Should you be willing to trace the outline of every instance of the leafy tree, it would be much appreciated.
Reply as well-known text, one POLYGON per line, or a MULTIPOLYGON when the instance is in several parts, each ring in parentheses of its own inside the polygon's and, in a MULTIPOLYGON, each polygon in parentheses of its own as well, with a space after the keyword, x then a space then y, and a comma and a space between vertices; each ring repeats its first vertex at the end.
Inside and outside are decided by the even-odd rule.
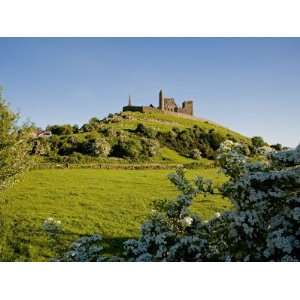
POLYGON ((97 131, 101 126, 100 124, 100 120, 98 118, 94 117, 90 119, 88 123, 88 131, 93 131, 93 130, 97 131))
POLYGON ((17 124, 18 118, 18 114, 12 112, 7 104, 3 98, 2 94, 2 90, 0 88, 0 189, 6 186, 14 180, 16 176, 26 170, 29 164, 29 157, 28 155, 30 147, 29 142, 30 132, 31 130, 30 125, 18 126, 17 124))
POLYGON ((282 144, 278 144, 280 143, 272 145, 271 146, 272 148, 277 151, 282 151, 283 149, 283 148, 282 144))
POLYGON ((76 124, 72 126, 73 133, 76 134, 80 132, 79 126, 76 124))
POLYGON ((80 131, 84 132, 88 132, 92 131, 93 128, 92 127, 90 124, 85 124, 81 127, 80 131))
POLYGON ((47 130, 51 131, 52 134, 57 135, 69 135, 73 133, 73 127, 71 125, 67 124, 63 125, 57 125, 47 126, 47 130))
POLYGON ((145 126, 144 124, 140 123, 137 126, 137 127, 135 131, 136 133, 148 138, 155 138, 156 134, 156 132, 151 128, 145 126))
POLYGON ((75 150, 74 149, 74 145, 72 143, 68 143, 68 141, 64 140, 65 141, 61 141, 58 148, 58 154, 61 155, 68 155, 72 154, 75 150))
POLYGON ((263 145, 267 145, 266 144, 262 137, 256 136, 251 138, 252 144, 254 147, 255 148, 259 148, 265 146, 263 145))
POLYGON ((208 140, 209 144, 213 150, 217 150, 220 146, 221 144, 224 140, 224 138, 213 129, 209 131, 208 140))
MULTIPOLYGON (((5 188, 12 184, 20 174, 24 172, 30 165, 29 152, 31 147, 29 143, 30 135, 32 135, 33 129, 31 125, 17 126, 18 116, 19 115, 12 112, 2 96, 2 91, 0 88, 0 190, 5 188)), ((11 260, 12 255, 11 251, 7 246, 7 229, 10 225, 2 215, 2 210, 4 207, 5 203, 2 203, 0 198, 0 260, 3 261, 11 260)))

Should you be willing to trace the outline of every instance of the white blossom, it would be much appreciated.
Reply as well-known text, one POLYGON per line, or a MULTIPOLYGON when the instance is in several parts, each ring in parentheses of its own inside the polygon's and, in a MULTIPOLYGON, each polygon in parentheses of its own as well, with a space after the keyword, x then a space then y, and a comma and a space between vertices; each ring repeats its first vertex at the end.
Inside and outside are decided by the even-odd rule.
POLYGON ((218 212, 216 212, 215 215, 216 218, 220 218, 221 216, 222 215, 218 212))
POLYGON ((184 218, 184 222, 187 226, 191 226, 193 221, 193 218, 192 218, 188 216, 184 218))

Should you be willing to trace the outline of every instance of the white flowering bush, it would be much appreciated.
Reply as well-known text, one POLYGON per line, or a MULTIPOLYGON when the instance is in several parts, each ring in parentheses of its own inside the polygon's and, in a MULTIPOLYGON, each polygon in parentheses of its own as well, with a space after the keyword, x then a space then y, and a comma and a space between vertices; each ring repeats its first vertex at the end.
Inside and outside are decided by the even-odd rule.
POLYGON ((130 240, 124 243, 125 255, 125 260, 132 261, 191 261, 204 260, 208 249, 208 241, 206 237, 207 232, 206 228, 207 226, 198 216, 191 213, 189 208, 192 203, 193 198, 200 193, 206 195, 214 192, 211 181, 197 177, 193 183, 188 181, 185 177, 183 169, 178 169, 175 174, 169 176, 170 181, 174 184, 181 193, 175 201, 157 201, 155 204, 155 209, 148 221, 142 225, 141 236, 138 240, 130 240))
POLYGON ((98 235, 94 235, 90 236, 86 236, 79 239, 72 244, 69 251, 64 254, 60 259, 60 261, 71 262, 89 262, 102 261, 101 254, 103 248, 101 245, 102 237, 98 235))
POLYGON ((188 210, 194 196, 199 193, 212 193, 216 192, 210 183, 206 182, 201 178, 196 179, 194 188, 185 178, 183 173, 179 172, 171 176, 171 180, 179 189, 182 193, 175 202, 170 202, 165 205, 142 226, 141 237, 137 240, 133 240, 125 242, 125 254, 127 260, 136 261, 300 261, 300 146, 295 149, 283 152, 269 153, 267 162, 261 163, 252 163, 241 152, 237 144, 226 142, 219 151, 218 160, 222 169, 230 178, 219 191, 225 196, 229 197, 235 207, 234 211, 222 213, 216 213, 216 217, 206 222, 197 217, 190 214, 188 210), (193 219, 185 226, 187 216, 193 219))
POLYGON ((300 165, 300 144, 295 150, 291 149, 284 151, 273 153, 272 152, 269 156, 273 163, 273 165, 275 165, 279 167, 289 167, 291 166, 300 165))
POLYGON ((111 150, 111 146, 109 142, 105 139, 103 138, 96 140, 96 149, 95 153, 98 155, 106 157, 108 156, 111 150))
POLYGON ((227 175, 233 178, 238 178, 240 175, 244 170, 247 159, 247 158, 244 154, 244 150, 242 145, 238 143, 235 143, 230 140, 225 140, 220 146, 220 147, 217 152, 217 156, 216 158, 219 163, 220 166, 222 171, 227 175))
POLYGON ((300 202, 300 147, 295 148, 297 149, 269 154, 267 163, 255 164, 246 162, 244 168, 239 177, 235 179, 231 178, 229 182, 223 186, 223 192, 231 199, 235 206, 237 211, 225 214, 224 220, 228 227, 224 226, 223 233, 227 232, 228 238, 228 247, 223 250, 231 260, 280 261, 292 261, 300 259, 300 220, 299 216, 300 202))
POLYGON ((111 150, 111 146, 109 142, 104 138, 98 138, 96 139, 92 138, 86 142, 85 145, 85 151, 90 154, 96 156, 100 156, 107 157, 109 154, 111 150))
MULTIPOLYGON (((110 260, 141 261, 300 261, 300 145, 296 149, 269 153, 264 161, 254 163, 244 154, 239 145, 227 142, 220 147, 217 158, 221 168, 230 179, 219 189, 214 188, 211 181, 198 177, 192 182, 187 180, 182 169, 179 169, 168 177, 181 193, 175 200, 161 200, 154 203, 154 207, 148 219, 141 227, 141 236, 137 239, 129 240, 124 243, 124 254, 122 258, 115 258, 110 260), (223 213, 216 213, 215 217, 209 220, 202 220, 199 216, 192 214, 189 209, 195 196, 201 193, 202 195, 221 193, 233 202, 234 210, 223 213)), ((92 257, 92 261, 104 261, 108 259, 101 256, 99 251, 99 256, 92 257)))
POLYGON ((266 156, 274 152, 275 152, 277 151, 273 148, 269 146, 265 146, 267 145, 257 148, 257 151, 256 149, 257 154, 261 155, 266 156))

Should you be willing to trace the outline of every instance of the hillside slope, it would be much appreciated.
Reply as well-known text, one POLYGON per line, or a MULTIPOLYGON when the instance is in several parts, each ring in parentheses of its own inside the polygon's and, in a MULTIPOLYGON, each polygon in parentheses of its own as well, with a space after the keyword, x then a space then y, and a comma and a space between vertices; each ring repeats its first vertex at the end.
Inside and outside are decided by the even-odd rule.
POLYGON ((213 122, 195 117, 157 111, 144 113, 136 112, 125 112, 110 114, 105 119, 92 118, 81 127, 68 125, 55 125, 47 127, 54 134, 49 138, 41 138, 36 140, 32 153, 42 157, 48 162, 73 164, 94 162, 99 163, 136 163, 189 164, 201 161, 206 163, 205 159, 213 160, 220 145, 223 141, 229 139, 240 142, 247 146, 251 146, 251 140, 240 134, 213 122))
POLYGON ((214 130, 221 135, 225 137, 229 135, 234 138, 245 143, 250 143, 250 139, 245 136, 238 133, 223 126, 208 120, 191 116, 173 113, 157 112, 139 113, 141 112, 122 112, 106 118, 100 121, 104 127, 111 127, 117 129, 135 129, 138 123, 143 123, 146 127, 150 127, 157 131, 162 131, 164 132, 172 130, 172 128, 176 128, 183 129, 190 128, 196 125, 205 131, 214 130))

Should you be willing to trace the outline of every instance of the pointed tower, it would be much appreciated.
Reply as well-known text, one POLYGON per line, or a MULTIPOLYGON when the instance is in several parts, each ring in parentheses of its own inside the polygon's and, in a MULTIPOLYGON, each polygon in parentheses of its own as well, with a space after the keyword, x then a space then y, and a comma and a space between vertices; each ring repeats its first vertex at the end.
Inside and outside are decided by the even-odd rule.
POLYGON ((164 110, 164 98, 162 88, 159 93, 159 108, 160 110, 164 110))
POLYGON ((130 108, 132 106, 131 97, 129 94, 128 105, 130 108))

